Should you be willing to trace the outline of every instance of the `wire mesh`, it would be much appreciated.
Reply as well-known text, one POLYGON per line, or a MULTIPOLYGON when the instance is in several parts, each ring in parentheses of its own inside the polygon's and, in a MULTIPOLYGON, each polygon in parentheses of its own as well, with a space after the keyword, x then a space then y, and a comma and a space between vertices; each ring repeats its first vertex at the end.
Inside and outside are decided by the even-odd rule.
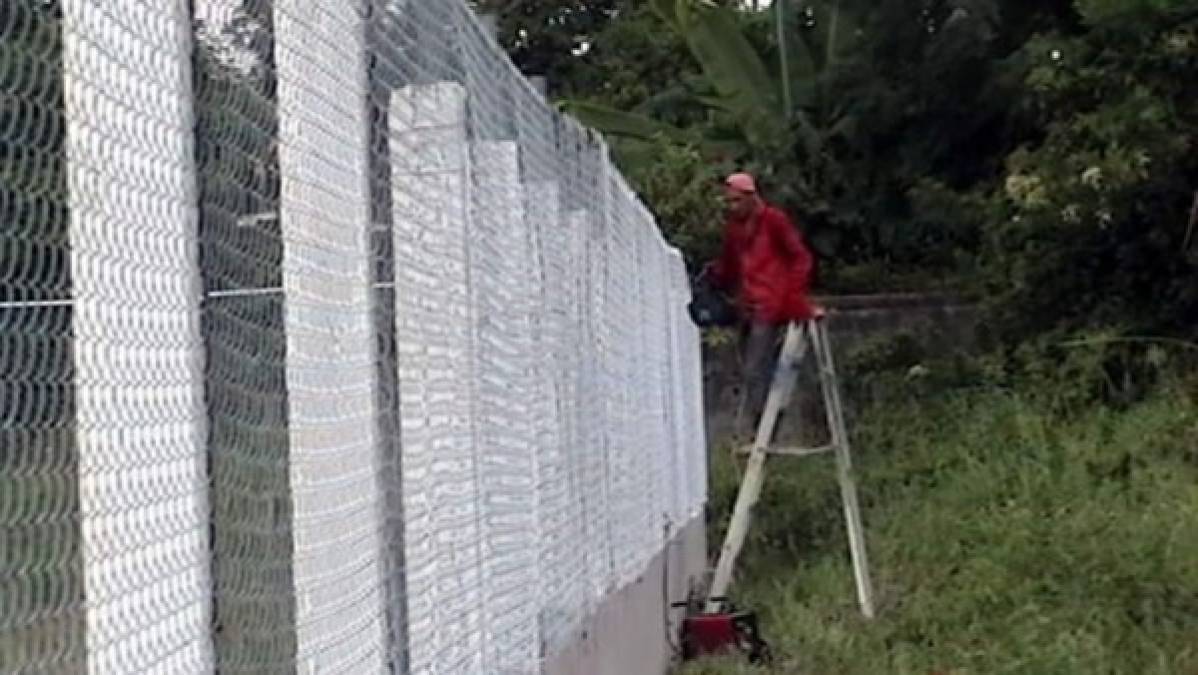
POLYGON ((79 669, 85 656, 78 461, 75 428, 75 394, 72 325, 69 213, 66 192, 66 127, 62 71, 61 13, 57 6, 32 0, 0 3, 0 344, 0 671, 47 672, 55 668, 79 669))
POLYGON ((73 318, 78 464, 88 668, 94 672, 190 671, 211 666, 208 505, 205 443, 207 424, 203 400, 203 347, 200 328, 200 282, 196 228, 198 219, 190 61, 191 25, 182 7, 125 6, 119 12, 84 3, 64 3, 62 28, 73 318))
POLYGON ((462 0, 193 0, 189 1, 11 0, 0 4, 0 672, 537 672, 543 659, 582 637, 597 607, 664 549, 663 533, 699 515, 706 495, 698 336, 686 315, 686 272, 593 133, 555 111, 516 70, 462 0))
POLYGON ((203 320, 207 365, 205 382, 210 430, 208 454, 212 516, 213 632, 217 668, 223 672, 288 672, 294 669, 296 648, 293 561, 293 507, 290 479, 289 399, 287 395, 283 281, 284 240, 279 218, 280 181, 277 151, 278 122, 272 15, 269 5, 197 0, 194 6, 195 45, 193 55, 197 117, 197 163, 200 185, 200 264, 205 293, 203 320))

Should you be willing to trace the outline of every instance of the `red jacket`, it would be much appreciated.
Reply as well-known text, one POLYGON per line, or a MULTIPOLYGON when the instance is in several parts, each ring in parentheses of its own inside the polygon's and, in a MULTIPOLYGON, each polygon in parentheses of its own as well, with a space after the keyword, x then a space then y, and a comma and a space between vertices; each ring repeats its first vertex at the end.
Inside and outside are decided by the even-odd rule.
POLYGON ((736 291, 738 302, 747 319, 776 323, 807 320, 816 315, 816 308, 808 299, 813 260, 797 229, 783 211, 767 204, 746 220, 730 220, 726 223, 722 253, 709 269, 709 276, 714 283, 723 288, 736 291))

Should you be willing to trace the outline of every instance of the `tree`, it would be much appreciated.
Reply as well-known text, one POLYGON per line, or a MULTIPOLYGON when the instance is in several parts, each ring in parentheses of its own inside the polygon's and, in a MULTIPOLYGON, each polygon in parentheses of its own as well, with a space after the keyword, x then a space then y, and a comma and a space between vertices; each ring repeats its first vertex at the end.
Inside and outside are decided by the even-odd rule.
POLYGON ((587 58, 596 35, 603 31, 621 12, 629 11, 636 4, 630 0, 473 0, 476 11, 495 15, 498 19, 500 42, 519 69, 526 74, 546 76, 553 93, 568 92, 579 82, 593 82, 587 58))
MULTIPOLYGON (((1002 112, 994 104, 944 130, 947 134, 909 136, 912 126, 953 117, 961 103, 947 92, 967 95, 991 84, 988 47, 997 22, 993 5, 978 1, 968 7, 935 2, 915 13, 907 2, 864 3, 844 1, 812 2, 793 14, 763 18, 783 21, 776 26, 755 15, 729 9, 699 7, 687 0, 656 0, 654 10, 687 47, 703 76, 677 82, 663 94, 705 112, 700 121, 688 120, 690 130, 700 127, 699 137, 657 115, 647 115, 588 100, 567 102, 566 109, 628 144, 654 144, 659 138, 700 148, 710 160, 723 159, 757 171, 775 199, 800 214, 817 247, 828 259, 848 263, 869 263, 897 259, 910 266, 927 262, 928 237, 892 226, 895 220, 908 216, 911 192, 931 170, 959 165, 959 146, 975 141, 1002 112), (939 145, 921 147, 910 139, 933 136, 939 145), (769 37, 773 32, 794 37, 785 44, 769 37), (957 87, 930 87, 938 82, 956 83, 957 87)), ((649 155, 625 151, 625 158, 649 155)), ((625 164, 631 174, 645 173, 625 164)))
POLYGON ((625 29, 626 44, 650 43, 664 32, 679 61, 666 80, 647 75, 651 91, 637 90, 635 76, 614 91, 602 82, 637 63, 594 60, 596 80, 579 78, 563 107, 608 134, 622 168, 662 220, 663 228, 694 262, 711 254, 717 234, 714 180, 733 165, 758 171, 771 196, 794 212, 814 242, 833 288, 858 291, 924 285, 944 279, 991 295, 996 323, 1014 340, 1054 326, 1069 328, 1116 322, 1176 331, 1196 311, 1193 272, 1195 191, 1193 95, 1185 73, 1194 66, 1194 0, 939 0, 905 1, 810 0, 783 14, 715 9, 693 0, 654 0, 640 15, 618 14, 595 37, 593 51, 608 35, 625 29))
POLYGON ((1189 80, 1198 64, 1198 2, 1183 0, 1155 2, 1132 0, 1087 0, 1077 3, 1086 28, 1081 33, 1047 35, 1031 40, 1021 52, 1028 65, 1022 102, 1043 132, 1007 155, 1004 180, 989 196, 994 214, 988 225, 986 259, 996 326, 1012 342, 1053 327, 1068 330, 1103 325, 1153 331, 1192 333, 1198 310, 1198 287, 1192 282, 1198 261, 1188 224, 1198 180, 1198 112, 1198 97, 1189 80))

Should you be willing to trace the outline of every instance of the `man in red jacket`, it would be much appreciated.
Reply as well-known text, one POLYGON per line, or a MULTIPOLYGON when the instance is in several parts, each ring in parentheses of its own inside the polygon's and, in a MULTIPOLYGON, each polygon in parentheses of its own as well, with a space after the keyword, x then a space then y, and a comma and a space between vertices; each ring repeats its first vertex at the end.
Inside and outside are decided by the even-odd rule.
MULTIPOLYGON (((742 339, 745 395, 744 404, 738 416, 738 427, 754 425, 763 408, 771 379, 774 355, 787 324, 812 318, 820 312, 807 298, 814 259, 791 220, 782 210, 766 202, 758 192, 754 178, 746 173, 736 173, 726 179, 724 189, 728 216, 721 255, 707 267, 708 277, 714 285, 734 293, 743 322, 742 339)), ((738 433, 749 431, 741 428, 738 433)))

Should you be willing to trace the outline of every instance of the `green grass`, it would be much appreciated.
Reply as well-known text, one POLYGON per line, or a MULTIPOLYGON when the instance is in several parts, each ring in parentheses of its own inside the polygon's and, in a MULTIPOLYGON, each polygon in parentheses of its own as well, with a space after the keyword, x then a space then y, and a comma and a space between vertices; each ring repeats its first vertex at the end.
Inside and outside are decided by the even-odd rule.
MULTIPOLYGON (((1177 386, 1119 411, 1095 403, 1068 413, 1054 412, 1042 392, 978 391, 894 399, 862 411, 854 437, 873 574, 880 603, 878 619, 866 623, 857 612, 831 459, 774 460, 732 594, 737 605, 758 610, 776 658, 772 670, 751 669, 734 660, 700 662, 681 669, 688 675, 704 673, 920 673, 1149 674, 1198 673, 1198 410, 1192 397, 1177 386)), ((716 452, 712 504, 721 517, 710 537, 718 545, 738 478, 726 452, 716 452)))

